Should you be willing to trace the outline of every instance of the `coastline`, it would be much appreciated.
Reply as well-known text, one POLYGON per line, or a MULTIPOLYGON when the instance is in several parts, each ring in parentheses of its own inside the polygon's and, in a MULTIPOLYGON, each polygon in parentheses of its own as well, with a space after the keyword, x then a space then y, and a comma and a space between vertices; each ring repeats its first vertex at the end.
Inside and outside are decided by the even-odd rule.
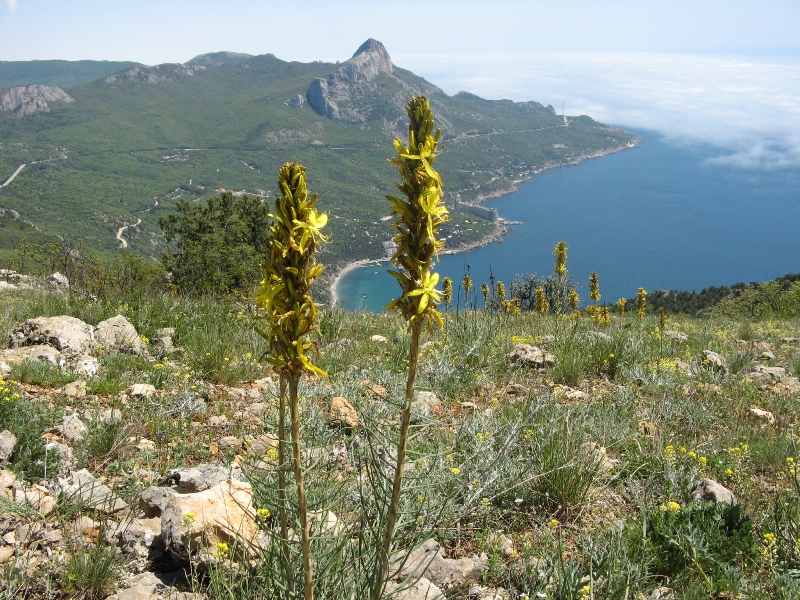
MULTIPOLYGON (((473 203, 478 204, 490 199, 501 197, 519 191, 518 185, 530 181, 535 175, 554 168, 580 165, 584 160, 601 157, 636 147, 642 140, 637 137, 632 143, 598 151, 589 155, 583 155, 567 162, 548 164, 533 171, 525 177, 517 180, 513 180, 511 187, 484 194, 479 194, 473 203)), ((508 222, 500 218, 497 223, 494 231, 478 241, 460 244, 451 248, 446 248, 439 254, 457 254, 485 247, 490 244, 502 242, 503 236, 509 231, 508 222)), ((380 259, 363 259, 348 263, 333 276, 330 285, 331 306, 336 307, 339 302, 338 286, 344 276, 357 268, 371 264, 379 265, 390 260, 387 258, 380 259)))
POLYGON ((341 280, 346 274, 356 269, 373 263, 377 265, 388 260, 389 259, 362 259, 347 264, 340 270, 336 273, 331 281, 330 286, 331 307, 335 307, 338 305, 339 301, 338 287, 341 280))

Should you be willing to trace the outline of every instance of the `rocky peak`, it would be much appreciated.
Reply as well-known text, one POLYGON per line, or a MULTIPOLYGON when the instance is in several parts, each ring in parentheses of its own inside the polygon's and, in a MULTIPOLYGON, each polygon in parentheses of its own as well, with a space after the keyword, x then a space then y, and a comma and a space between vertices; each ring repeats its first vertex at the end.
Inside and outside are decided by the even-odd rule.
POLYGON ((61 89, 54 86, 32 85, 30 86, 21 86, 0 90, 0 111, 13 112, 19 116, 26 116, 38 112, 49 112, 50 108, 47 102, 57 101, 73 103, 74 99, 61 89))
POLYGON ((379 75, 383 73, 395 78, 392 61, 382 43, 370 38, 360 46, 351 58, 339 66, 337 70, 326 78, 319 78, 312 81, 306 93, 306 98, 309 104, 317 113, 332 119, 356 123, 364 122, 368 116, 368 110, 353 104, 354 98, 364 99, 374 91, 375 85, 370 83, 379 75))
POLYGON ((380 73, 393 74, 393 64, 383 44, 376 40, 370 38, 360 46, 351 59, 342 64, 336 74, 343 79, 353 81, 370 81, 380 73))

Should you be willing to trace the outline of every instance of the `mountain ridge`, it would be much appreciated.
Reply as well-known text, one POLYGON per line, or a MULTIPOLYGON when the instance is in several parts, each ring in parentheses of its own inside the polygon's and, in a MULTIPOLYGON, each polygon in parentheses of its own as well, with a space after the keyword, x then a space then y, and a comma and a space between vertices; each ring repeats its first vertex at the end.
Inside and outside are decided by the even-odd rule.
MULTIPOLYGON (((636 137, 583 117, 565 117, 537 102, 488 101, 471 94, 448 95, 429 81, 393 64, 389 52, 376 40, 368 40, 344 63, 286 62, 271 54, 249 55, 224 51, 199 55, 187 62, 150 66, 134 64, 68 90, 73 102, 53 102, 48 113, 36 113, 21 118, 0 112, 0 180, 23 164, 31 165, 0 191, 0 204, 54 235, 77 235, 90 247, 105 253, 120 250, 116 232, 125 225, 129 248, 157 259, 164 245, 157 218, 182 198, 194 201, 222 189, 270 196, 277 193, 274 182, 279 166, 290 159, 307 165, 310 190, 320 193, 320 208, 330 213, 334 241, 323 250, 334 265, 383 255, 382 243, 391 237, 384 194, 393 191, 395 174, 385 161, 392 153, 391 138, 406 136, 405 104, 419 92, 428 95, 442 133, 442 153, 437 162, 445 182, 448 207, 506 192, 539 170, 626 148, 636 137), (333 110, 317 110, 308 93, 316 81, 324 81, 333 110)), ((454 209, 447 231, 455 245, 478 243, 496 228, 489 222, 463 225, 473 217, 454 209)))

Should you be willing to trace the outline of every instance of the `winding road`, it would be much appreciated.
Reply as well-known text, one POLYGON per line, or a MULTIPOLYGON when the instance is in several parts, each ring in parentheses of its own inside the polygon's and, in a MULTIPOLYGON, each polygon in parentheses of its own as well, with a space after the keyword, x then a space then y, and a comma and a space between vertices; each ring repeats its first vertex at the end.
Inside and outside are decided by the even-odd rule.
POLYGON ((120 227, 116 234, 116 239, 121 242, 121 248, 127 248, 128 244, 124 238, 122 234, 131 226, 136 227, 142 222, 141 218, 137 218, 137 223, 133 225, 125 225, 120 227))
POLYGON ((0 183, 0 188, 4 187, 10 184, 15 178, 22 170, 27 164, 28 163, 24 163, 19 166, 7 180, 1 184, 0 183))

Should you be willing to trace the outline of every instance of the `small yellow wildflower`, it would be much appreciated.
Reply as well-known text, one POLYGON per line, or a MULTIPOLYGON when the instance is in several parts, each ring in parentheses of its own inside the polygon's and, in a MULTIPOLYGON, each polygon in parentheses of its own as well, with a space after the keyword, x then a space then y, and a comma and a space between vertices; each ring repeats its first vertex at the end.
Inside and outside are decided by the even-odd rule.
POLYGON ((662 512, 669 512, 673 514, 677 514, 681 509, 680 504, 674 501, 670 501, 665 504, 663 504, 658 508, 662 512))
POLYGON ((262 521, 265 521, 270 517, 271 513, 269 509, 267 508, 259 508, 257 511, 257 518, 262 521))
POLYGON ((216 544, 217 552, 217 556, 221 558, 227 555, 229 551, 229 545, 224 542, 219 542, 216 544))
POLYGON ((556 529, 559 525, 560 524, 558 520, 559 519, 553 518, 548 522, 548 526, 552 529, 556 529))
POLYGON ((461 470, 457 467, 453 467, 452 469, 451 467, 451 473, 454 475, 459 475, 460 471, 461 470))

